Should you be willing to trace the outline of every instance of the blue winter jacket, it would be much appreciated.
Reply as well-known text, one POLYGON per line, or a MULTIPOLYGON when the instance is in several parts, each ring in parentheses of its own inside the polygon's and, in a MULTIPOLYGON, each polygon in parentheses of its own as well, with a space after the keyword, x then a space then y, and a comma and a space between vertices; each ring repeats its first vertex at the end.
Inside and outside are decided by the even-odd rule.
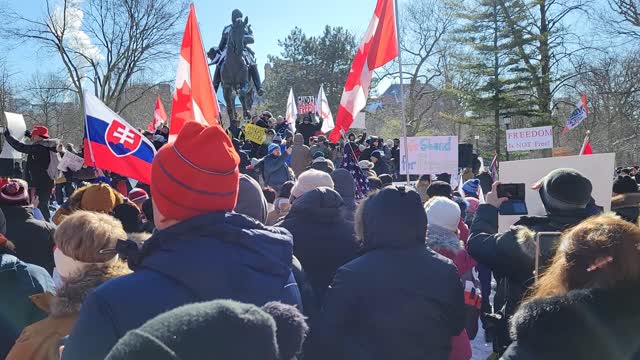
POLYGON ((137 328, 157 315, 185 304, 218 299, 228 299, 260 305, 270 301, 279 301, 300 306, 300 295, 291 271, 292 261, 292 235, 286 230, 267 227, 248 217, 235 213, 208 213, 185 221, 156 233, 146 242, 134 273, 110 281, 97 288, 84 302, 77 322, 65 347, 63 359, 103 359, 119 339, 129 330, 137 328))

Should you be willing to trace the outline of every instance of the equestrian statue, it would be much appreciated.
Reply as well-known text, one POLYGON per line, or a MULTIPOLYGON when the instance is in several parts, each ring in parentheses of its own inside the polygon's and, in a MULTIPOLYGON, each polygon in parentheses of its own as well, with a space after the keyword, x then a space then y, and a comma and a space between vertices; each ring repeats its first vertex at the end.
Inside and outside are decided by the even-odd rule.
POLYGON ((260 96, 264 95, 254 53, 247 45, 254 43, 253 31, 248 23, 248 17, 243 18, 242 11, 235 9, 232 13, 232 24, 224 28, 219 46, 209 49, 208 56, 212 65, 216 65, 213 83, 216 93, 221 83, 229 117, 232 122, 238 119, 235 110, 235 98, 239 95, 242 106, 244 118, 250 118, 250 113, 253 103, 254 91, 260 96))

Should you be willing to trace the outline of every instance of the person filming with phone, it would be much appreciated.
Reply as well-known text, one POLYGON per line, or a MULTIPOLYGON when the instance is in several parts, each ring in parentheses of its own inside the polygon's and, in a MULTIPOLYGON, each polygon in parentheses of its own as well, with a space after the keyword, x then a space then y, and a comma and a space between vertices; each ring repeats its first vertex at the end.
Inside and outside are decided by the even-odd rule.
MULTIPOLYGON (((531 187, 537 190, 546 212, 544 216, 524 216, 507 231, 503 233, 498 233, 498 215, 527 213, 524 201, 524 184, 506 184, 494 183, 491 192, 486 195, 486 204, 480 204, 471 228, 471 234, 468 243, 468 252, 476 261, 489 267, 493 272, 497 282, 493 313, 490 317, 495 324, 494 352, 501 356, 512 341, 509 336, 509 320, 521 302, 526 292, 534 283, 537 252, 536 241, 538 234, 552 232, 561 232, 576 225, 592 215, 592 185, 590 180, 574 169, 555 169, 531 187)), ((551 243, 544 241, 548 247, 543 259, 539 259, 540 268, 545 269, 554 253, 553 237, 551 243)))

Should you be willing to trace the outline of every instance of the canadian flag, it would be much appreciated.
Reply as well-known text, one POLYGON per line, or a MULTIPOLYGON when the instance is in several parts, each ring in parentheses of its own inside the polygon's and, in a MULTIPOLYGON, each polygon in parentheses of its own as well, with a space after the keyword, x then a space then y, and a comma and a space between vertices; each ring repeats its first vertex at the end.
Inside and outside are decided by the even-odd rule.
POLYGON ((158 95, 156 102, 153 119, 152 121, 148 126, 148 130, 152 132, 156 131, 162 124, 167 122, 167 115, 163 104, 160 97, 158 95))
POLYGON ((398 44, 396 34, 396 21, 393 0, 378 0, 373 17, 369 25, 368 29, 356 54, 344 88, 336 120, 336 125, 329 137, 332 142, 336 142, 341 138, 341 133, 345 133, 351 126, 356 116, 366 105, 369 93, 372 77, 374 70, 383 66, 398 56, 398 44))
POLYGON ((587 131, 580 153, 580 156, 587 155, 592 155, 593 153, 593 151, 590 142, 590 133, 591 132, 587 131))
POLYGON ((322 133, 326 133, 330 131, 335 127, 334 122, 333 116, 330 109, 323 85, 322 84, 317 97, 316 103, 316 107, 315 111, 323 120, 321 131, 322 133))
POLYGON ((219 114, 219 109, 203 47, 194 5, 190 4, 190 11, 183 38, 176 77, 176 90, 173 98, 170 128, 170 139, 174 139, 187 121, 196 121, 203 124, 218 125, 217 119, 219 114))

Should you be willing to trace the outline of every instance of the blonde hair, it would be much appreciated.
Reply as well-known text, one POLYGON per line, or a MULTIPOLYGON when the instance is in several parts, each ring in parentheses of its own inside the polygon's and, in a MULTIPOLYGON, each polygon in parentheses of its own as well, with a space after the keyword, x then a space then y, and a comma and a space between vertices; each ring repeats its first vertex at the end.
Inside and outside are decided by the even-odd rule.
POLYGON ((113 251, 101 255, 100 250, 114 249, 118 240, 123 240, 127 239, 127 235, 119 221, 108 215, 99 213, 80 210, 75 212, 64 219, 58 227, 54 235, 54 240, 57 247, 67 256, 84 263, 102 263, 110 260, 116 255, 113 251))
POLYGON ((595 288, 613 288, 621 282, 640 280, 640 228, 612 214, 607 214, 588 219, 571 229, 563 235, 551 265, 532 290, 528 301, 538 298, 565 294, 569 291, 576 289, 595 288), (604 266, 592 268, 599 259, 611 257, 612 261, 604 266))

